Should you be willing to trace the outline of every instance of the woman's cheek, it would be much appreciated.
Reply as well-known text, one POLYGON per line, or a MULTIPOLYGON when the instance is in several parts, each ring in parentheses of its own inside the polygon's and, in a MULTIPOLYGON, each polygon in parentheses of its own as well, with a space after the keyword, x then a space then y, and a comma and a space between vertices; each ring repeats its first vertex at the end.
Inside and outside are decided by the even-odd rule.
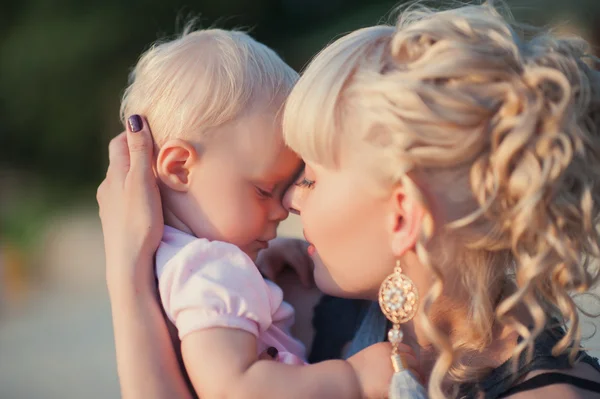
POLYGON ((303 203, 301 214, 303 224, 303 228, 308 237, 307 238, 312 242, 318 238, 319 234, 323 229, 325 227, 314 222, 319 219, 318 214, 313 206, 312 198, 308 197, 305 197, 303 203))

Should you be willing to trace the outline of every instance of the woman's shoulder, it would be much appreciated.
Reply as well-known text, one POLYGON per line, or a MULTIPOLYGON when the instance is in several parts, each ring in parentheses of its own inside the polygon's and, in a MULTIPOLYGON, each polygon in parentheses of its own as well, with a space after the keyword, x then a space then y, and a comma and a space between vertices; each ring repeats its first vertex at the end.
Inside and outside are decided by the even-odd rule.
POLYGON ((552 399, 568 399, 591 398, 600 398, 600 371, 586 362, 579 362, 572 369, 538 370, 533 371, 527 374, 522 382, 518 383, 500 398, 521 399, 537 398, 552 399))
MULTIPOLYGON (((515 359, 510 359, 494 369, 483 379, 475 383, 463 383, 459 390, 468 397, 477 397, 477 393, 484 393, 486 398, 519 398, 540 397, 550 399, 560 392, 560 399, 577 398, 580 390, 577 385, 573 385, 573 379, 582 378, 589 378, 594 385, 600 377, 600 366, 597 361, 584 351, 579 352, 577 361, 573 367, 567 352, 557 356, 552 356, 552 349, 564 335, 564 331, 561 327, 549 327, 540 334, 535 341, 532 355, 528 356, 527 351, 523 351, 519 357, 516 366, 514 363, 515 359)), ((582 397, 589 397, 594 393, 584 392, 582 397)))
POLYGON ((555 385, 543 387, 535 390, 517 393, 513 395, 505 396, 504 399, 536 399, 540 398, 549 399, 589 399, 600 398, 600 393, 591 393, 588 391, 566 384, 555 384, 555 385))

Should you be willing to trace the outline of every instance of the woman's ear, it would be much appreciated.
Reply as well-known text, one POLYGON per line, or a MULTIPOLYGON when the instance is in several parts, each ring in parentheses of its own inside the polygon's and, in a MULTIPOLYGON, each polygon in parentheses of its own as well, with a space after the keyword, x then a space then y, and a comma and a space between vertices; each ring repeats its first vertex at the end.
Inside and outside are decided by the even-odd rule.
POLYGON ((396 187, 392 193, 391 202, 391 211, 390 218, 392 251, 395 257, 401 257, 405 252, 415 247, 420 234, 424 213, 423 205, 406 195, 402 187, 396 187))
POLYGON ((190 179, 189 181, 190 170, 197 160, 198 154, 194 146, 185 140, 177 139, 172 139, 163 144, 158 152, 156 168, 158 177, 163 184, 173 190, 183 192, 188 191, 190 179))

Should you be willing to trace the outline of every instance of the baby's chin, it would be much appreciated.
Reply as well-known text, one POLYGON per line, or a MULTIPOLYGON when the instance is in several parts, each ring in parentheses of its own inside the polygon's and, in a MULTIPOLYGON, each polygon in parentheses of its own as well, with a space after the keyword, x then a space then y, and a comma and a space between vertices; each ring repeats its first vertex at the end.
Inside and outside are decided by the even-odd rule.
POLYGON ((261 250, 250 250, 248 251, 244 251, 249 258, 254 262, 256 262, 258 255, 261 250))
POLYGON ((243 252, 254 262, 255 262, 261 249, 251 245, 245 246, 241 246, 234 244, 235 245, 243 252))
POLYGON ((264 243, 259 241, 255 241, 247 245, 242 246, 238 246, 253 262, 257 262, 256 261, 260 252, 268 248, 268 243, 264 243))

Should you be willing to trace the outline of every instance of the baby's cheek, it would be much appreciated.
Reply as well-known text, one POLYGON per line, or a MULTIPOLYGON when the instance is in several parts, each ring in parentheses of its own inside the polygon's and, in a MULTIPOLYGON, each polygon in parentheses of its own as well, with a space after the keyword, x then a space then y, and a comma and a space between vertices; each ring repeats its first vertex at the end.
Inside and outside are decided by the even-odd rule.
POLYGON ((267 214, 261 206, 257 206, 257 204, 246 204, 248 205, 239 207, 236 215, 231 218, 232 230, 236 230, 236 235, 241 245, 247 244, 261 237, 267 222, 267 214))

